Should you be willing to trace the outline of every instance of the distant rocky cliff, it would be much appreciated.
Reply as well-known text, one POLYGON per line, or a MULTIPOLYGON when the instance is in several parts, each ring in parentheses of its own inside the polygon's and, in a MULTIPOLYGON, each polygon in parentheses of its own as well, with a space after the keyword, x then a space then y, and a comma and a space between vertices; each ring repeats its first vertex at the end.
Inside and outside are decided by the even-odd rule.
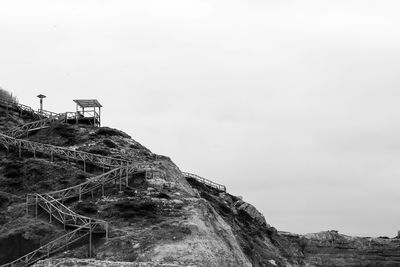
POLYGON ((304 256, 304 262, 311 266, 400 266, 400 239, 396 238, 389 238, 353 237, 340 234, 336 231, 328 231, 300 236, 291 234, 285 234, 293 243, 298 243, 304 256))

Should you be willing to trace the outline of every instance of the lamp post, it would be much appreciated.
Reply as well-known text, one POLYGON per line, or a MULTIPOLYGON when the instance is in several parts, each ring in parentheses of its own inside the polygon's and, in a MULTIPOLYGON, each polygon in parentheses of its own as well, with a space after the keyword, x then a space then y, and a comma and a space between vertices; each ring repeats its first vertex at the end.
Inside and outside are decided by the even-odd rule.
POLYGON ((37 96, 40 100, 40 107, 39 112, 42 113, 43 111, 43 98, 44 98, 47 96, 40 94, 37 96))

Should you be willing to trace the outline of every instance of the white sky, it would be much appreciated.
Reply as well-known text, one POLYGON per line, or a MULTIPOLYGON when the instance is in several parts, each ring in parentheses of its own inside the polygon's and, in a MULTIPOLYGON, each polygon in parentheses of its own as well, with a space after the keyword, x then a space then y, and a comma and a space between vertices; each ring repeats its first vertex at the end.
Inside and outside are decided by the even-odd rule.
POLYGON ((400 127, 399 122, 400 102, 400 21, 398 1, 321 1, 254 1, 181 0, 145 1, 0 1, 0 85, 16 94, 21 103, 38 107, 37 93, 46 94, 45 108, 58 112, 75 110, 72 98, 97 98, 103 105, 103 124, 123 130, 156 153, 168 155, 183 170, 196 173, 226 185, 230 193, 241 195, 261 211, 269 223, 281 230, 302 233, 334 229, 346 234, 369 236, 394 236, 400 228, 399 194, 400 180, 400 127))

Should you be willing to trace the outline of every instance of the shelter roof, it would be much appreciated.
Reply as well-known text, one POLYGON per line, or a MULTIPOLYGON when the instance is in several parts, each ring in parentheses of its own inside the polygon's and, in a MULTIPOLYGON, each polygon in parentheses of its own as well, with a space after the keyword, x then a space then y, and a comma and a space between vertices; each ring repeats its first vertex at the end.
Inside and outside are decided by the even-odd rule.
POLYGON ((82 108, 97 107, 102 107, 102 106, 98 101, 97 99, 77 99, 73 100, 73 101, 82 108))

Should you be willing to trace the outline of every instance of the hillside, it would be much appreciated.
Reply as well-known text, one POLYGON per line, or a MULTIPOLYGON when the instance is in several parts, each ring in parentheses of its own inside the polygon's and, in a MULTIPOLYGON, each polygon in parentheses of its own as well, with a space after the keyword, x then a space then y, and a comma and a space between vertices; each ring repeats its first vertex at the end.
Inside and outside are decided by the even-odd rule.
POLYGON ((182 172, 168 157, 155 154, 122 131, 105 127, 66 123, 61 114, 50 117, 42 117, 32 110, 21 111, 20 107, 8 108, 3 100, 0 105, 1 154, 0 161, 0 265, 16 260, 14 267, 29 264, 36 266, 293 266, 400 266, 400 241, 396 238, 366 238, 348 237, 333 231, 307 235, 299 235, 280 232, 268 224, 264 217, 255 207, 236 196, 232 195, 222 186, 197 176, 182 172), (23 256, 36 250, 35 255, 23 256))

